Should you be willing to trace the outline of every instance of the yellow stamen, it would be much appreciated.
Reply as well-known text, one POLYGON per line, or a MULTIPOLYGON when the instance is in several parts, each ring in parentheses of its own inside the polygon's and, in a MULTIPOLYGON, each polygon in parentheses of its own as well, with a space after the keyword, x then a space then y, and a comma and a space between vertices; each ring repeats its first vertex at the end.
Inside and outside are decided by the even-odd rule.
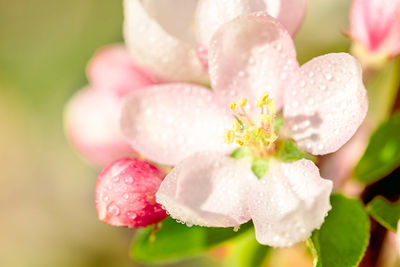
POLYGON ((267 109, 269 114, 275 114, 276 110, 275 102, 271 99, 269 99, 265 102, 267 102, 267 109))
POLYGON ((246 106, 247 102, 247 99, 246 98, 242 98, 235 104, 239 107, 243 107, 246 106))
POLYGON ((238 139, 236 139, 237 144, 240 144, 238 145, 243 146, 244 144, 244 142, 242 140, 238 139))
POLYGON ((240 124, 237 119, 233 119, 233 129, 235 132, 239 132, 241 128, 240 124))
POLYGON ((235 118, 232 122, 233 126, 231 130, 225 130, 225 142, 230 144, 234 142, 234 141, 241 146, 248 146, 252 152, 262 157, 267 156, 272 153, 275 146, 272 144, 277 140, 278 136, 275 134, 273 125, 276 108, 274 100, 269 98, 269 94, 265 91, 261 96, 257 102, 256 101, 257 106, 261 108, 261 114, 259 118, 259 125, 253 122, 253 121, 247 113, 245 109, 247 102, 247 98, 242 98, 235 103, 231 103, 230 107, 235 118))
POLYGON ((224 136, 225 142, 229 144, 233 142, 235 138, 235 132, 232 130, 225 130, 225 134, 224 136))

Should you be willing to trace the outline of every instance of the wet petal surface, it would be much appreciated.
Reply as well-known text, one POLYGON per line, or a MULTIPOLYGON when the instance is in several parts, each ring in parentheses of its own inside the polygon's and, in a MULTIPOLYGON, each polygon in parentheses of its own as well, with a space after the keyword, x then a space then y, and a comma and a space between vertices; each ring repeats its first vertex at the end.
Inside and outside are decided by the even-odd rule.
POLYGON ((270 170, 261 180, 257 180, 249 197, 249 209, 255 227, 257 240, 262 244, 278 247, 285 247, 304 240, 311 235, 312 231, 321 226, 327 213, 331 208, 329 201, 329 197, 332 189, 332 182, 321 178, 318 169, 311 161, 305 159, 291 163, 284 163, 276 161, 271 162, 270 170))
POLYGON ((124 35, 127 46, 135 61, 147 70, 161 78, 167 81, 186 81, 202 83, 206 83, 208 80, 207 70, 199 60, 196 50, 197 47, 194 41, 194 35, 191 27, 197 0, 169 0, 165 1, 151 0, 142 1, 138 0, 124 0, 124 12, 125 16, 124 27, 124 35))
POLYGON ((126 100, 122 112, 121 123, 122 131, 134 148, 141 154, 149 159, 162 164, 174 165, 186 157, 197 151, 213 150, 230 151, 230 146, 224 143, 224 130, 230 126, 232 118, 229 112, 221 106, 213 92, 205 88, 189 84, 166 84, 149 87, 144 90, 133 92, 126 100))
POLYGON ((368 108, 368 101, 366 91, 363 84, 361 66, 355 58, 345 53, 339 53, 337 54, 329 54, 315 58, 301 67, 299 74, 292 87, 292 89, 285 92, 285 103, 284 107, 285 127, 289 128, 292 137, 301 148, 315 155, 325 154, 334 152, 347 142, 354 134, 364 119, 368 108))
POLYGON ((249 163, 233 159, 220 153, 212 152, 197 153, 187 158, 177 165, 168 175, 162 183, 156 195, 157 202, 162 204, 173 218, 188 224, 212 227, 227 227, 236 226, 241 224, 247 222, 250 218, 247 208, 247 199, 250 187, 256 178, 251 172, 249 163))
POLYGON ((298 64, 296 60, 296 54, 293 42, 289 34, 276 20, 264 13, 260 13, 256 15, 243 15, 232 21, 223 25, 214 36, 211 45, 209 53, 210 72, 213 89, 227 105, 231 102, 235 102, 245 96, 248 100, 250 112, 254 114, 256 100, 265 92, 269 92, 271 96, 275 101, 278 110, 282 105, 282 100, 283 92, 288 86, 293 74, 298 68, 298 64))

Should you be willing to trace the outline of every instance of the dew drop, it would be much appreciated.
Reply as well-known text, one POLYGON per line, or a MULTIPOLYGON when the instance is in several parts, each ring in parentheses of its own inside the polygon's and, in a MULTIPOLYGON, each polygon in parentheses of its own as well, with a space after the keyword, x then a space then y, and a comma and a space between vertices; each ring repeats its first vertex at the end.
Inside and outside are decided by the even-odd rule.
POLYGON ((128 211, 130 212, 127 212, 128 219, 131 220, 135 220, 137 216, 138 215, 134 212, 132 211, 128 211))
POLYGON ((118 206, 114 204, 110 204, 107 208, 107 213, 111 216, 118 216, 120 214, 120 210, 118 206))
POLYGON ((328 81, 332 80, 332 74, 328 73, 327 74, 326 72, 325 77, 328 81))
POLYGON ((123 196, 123 198, 127 200, 128 198, 129 200, 129 194, 128 193, 124 193, 123 196))
POLYGON ((278 44, 274 44, 276 45, 274 46, 277 51, 281 51, 282 47, 283 46, 279 43, 276 43, 278 44))
POLYGON ((103 199, 104 202, 108 202, 109 201, 109 197, 108 196, 104 196, 103 199))
POLYGON ((133 182, 133 178, 129 176, 130 177, 126 177, 125 179, 125 183, 130 184, 134 183, 133 182))

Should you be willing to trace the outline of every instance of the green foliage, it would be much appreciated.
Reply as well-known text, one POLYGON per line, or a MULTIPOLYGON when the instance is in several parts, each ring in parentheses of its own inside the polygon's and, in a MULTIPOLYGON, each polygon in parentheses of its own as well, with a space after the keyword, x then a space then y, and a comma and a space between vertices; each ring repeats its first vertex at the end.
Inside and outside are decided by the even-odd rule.
POLYGON ((279 159, 284 162, 290 162, 299 160, 304 158, 310 160, 315 161, 315 158, 309 154, 304 152, 291 140, 287 139, 278 143, 278 147, 277 154, 279 159))
POLYGON ((226 261, 224 266, 229 267, 246 267, 250 266, 253 267, 257 267, 262 266, 263 261, 271 250, 271 247, 259 244, 255 238, 254 228, 242 234, 239 238, 235 240, 235 244, 226 261))
POLYGON ((355 177, 360 181, 367 184, 372 183, 378 180, 388 174, 400 165, 400 113, 392 116, 389 120, 382 124, 371 137, 367 149, 355 168, 354 173, 355 177))
POLYGON ((381 196, 377 196, 367 205, 367 210, 372 217, 382 225, 388 229, 393 231, 397 231, 397 225, 400 218, 400 200, 395 203, 391 203, 385 199, 381 196))
POLYGON ((269 159, 267 158, 255 158, 252 163, 251 168, 252 171, 257 178, 260 179, 268 172, 269 168, 269 159))
POLYGON ((250 156, 251 154, 248 148, 246 147, 240 147, 236 149, 230 154, 230 158, 231 157, 235 159, 241 159, 245 157, 250 156))
POLYGON ((211 228, 195 226, 190 227, 177 223, 173 218, 167 218, 162 223, 161 229, 153 233, 153 228, 149 227, 139 230, 135 235, 131 246, 130 255, 135 260, 146 263, 158 263, 171 262, 194 256, 213 248, 225 241, 237 236, 241 233, 244 233, 252 224, 248 223, 241 226, 240 232, 234 232, 232 228, 211 228))
POLYGON ((359 200, 351 199, 338 194, 331 196, 331 201, 332 209, 326 218, 324 223, 320 229, 314 231, 311 238, 308 243, 313 253, 315 266, 318 267, 350 267, 357 266, 363 256, 368 245, 370 222, 367 214, 362 204, 359 200))
POLYGON ((284 125, 284 118, 282 116, 279 116, 275 117, 274 121, 274 125, 273 125, 275 132, 279 132, 284 125))

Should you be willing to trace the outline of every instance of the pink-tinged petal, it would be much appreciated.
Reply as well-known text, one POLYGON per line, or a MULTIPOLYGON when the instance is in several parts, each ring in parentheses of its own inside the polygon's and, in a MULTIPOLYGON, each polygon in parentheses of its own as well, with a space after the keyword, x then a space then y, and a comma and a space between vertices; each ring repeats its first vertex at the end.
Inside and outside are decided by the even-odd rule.
POLYGON ((307 4, 307 0, 279 0, 281 1, 273 0, 264 0, 267 7, 267 11, 272 17, 277 18, 280 22, 288 31, 292 36, 295 34, 302 23, 306 12, 307 4))
POLYGON ((249 162, 236 160, 217 152, 203 152, 196 153, 179 163, 167 176, 162 183, 156 195, 157 202, 163 205, 163 206, 172 217, 189 225, 196 225, 212 227, 228 227, 237 226, 248 221, 250 218, 247 206, 247 198, 251 185, 256 179, 251 171, 249 162))
POLYGON ((127 98, 122 111, 121 123, 122 131, 134 148, 136 150, 147 158, 156 162, 169 165, 174 165, 186 157, 197 151, 216 150, 228 151, 231 147, 224 143, 224 130, 231 127, 231 116, 227 110, 219 104, 214 93, 206 88, 189 84, 166 84, 158 85, 134 92, 127 98))
POLYGON ((213 37, 209 53, 210 71, 212 85, 216 92, 225 102, 226 106, 231 102, 235 102, 243 97, 247 98, 251 113, 255 112, 255 104, 258 98, 265 92, 269 92, 271 97, 275 99, 276 105, 278 110, 282 105, 282 101, 283 91, 288 88, 292 75, 298 70, 298 64, 296 60, 296 53, 292 39, 286 30, 282 27, 280 23, 265 13, 261 13, 250 15, 243 15, 223 25, 213 37))
POLYGON ((308 238, 313 230, 319 228, 322 224, 327 213, 331 208, 329 199, 332 188, 332 181, 321 178, 318 169, 311 161, 305 159, 291 163, 285 163, 274 161, 271 162, 269 171, 263 178, 255 183, 249 198, 249 209, 256 231, 256 239, 262 244, 269 245, 275 247, 285 247, 304 240, 308 238))
POLYGON ((96 208, 99 218, 102 222, 116 226, 137 227, 143 227, 157 223, 167 217, 166 213, 156 201, 155 195, 160 186, 165 174, 154 166, 144 161, 136 159, 124 158, 111 163, 99 174, 96 185, 95 200, 96 208))
POLYGON ((88 64, 87 73, 88 78, 93 88, 110 91, 119 96, 123 96, 138 89, 155 84, 155 81, 139 67, 135 64, 131 56, 123 45, 111 45, 102 48, 97 52, 88 64))
POLYGON ((213 34, 225 23, 241 15, 265 11, 271 16, 279 20, 292 36, 296 32, 302 21, 306 10, 306 0, 240 0, 236 1, 226 0, 200 0, 196 10, 196 21, 195 23, 197 39, 203 45, 208 46, 213 34))
POLYGON ((241 15, 266 10, 266 6, 264 0, 240 0, 236 1, 228 0, 199 0, 196 10, 195 21, 196 36, 199 42, 208 48, 211 39, 213 35, 218 29, 221 26, 225 23, 241 15))
POLYGON ((120 131, 118 122, 122 103, 120 98, 109 92, 91 88, 87 88, 80 91, 74 95, 68 103, 65 110, 65 129, 70 141, 75 148, 86 160, 95 165, 102 167, 114 160, 121 157, 128 156, 135 156, 136 154, 122 135, 120 131))
POLYGON ((301 67, 296 81, 293 85, 292 89, 285 92, 285 101, 284 110, 285 124, 291 133, 291 136, 301 148, 315 155, 319 155, 334 152, 346 143, 354 134, 364 119, 368 108, 368 103, 367 94, 363 84, 361 67, 358 61, 353 57, 345 53, 340 53, 336 54, 329 54, 315 58, 301 67))
POLYGON ((208 75, 207 70, 200 61, 197 55, 194 34, 192 27, 192 22, 197 0, 168 0, 164 1, 152 0, 141 1, 139 0, 124 0, 124 12, 125 16, 124 27, 124 35, 127 46, 134 59, 138 64, 159 77, 167 81, 186 81, 202 83, 208 82, 208 75))
POLYGON ((396 55, 400 53, 400 0, 385 1, 377 0, 353 0, 350 16, 350 33, 351 37, 362 44, 371 52, 378 52, 390 55, 396 55))

